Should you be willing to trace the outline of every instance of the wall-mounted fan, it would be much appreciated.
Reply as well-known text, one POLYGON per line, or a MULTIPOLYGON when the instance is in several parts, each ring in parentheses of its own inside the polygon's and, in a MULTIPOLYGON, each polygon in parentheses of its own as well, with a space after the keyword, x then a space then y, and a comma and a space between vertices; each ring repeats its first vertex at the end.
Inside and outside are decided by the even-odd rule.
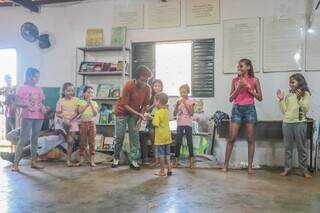
POLYGON ((39 32, 38 27, 34 24, 30 22, 27 22, 22 25, 20 30, 22 37, 26 40, 30 42, 34 42, 37 40, 39 41, 39 45, 38 43, 40 49, 46 49, 50 48, 51 44, 49 38, 49 34, 45 33, 46 34, 39 34, 39 32))

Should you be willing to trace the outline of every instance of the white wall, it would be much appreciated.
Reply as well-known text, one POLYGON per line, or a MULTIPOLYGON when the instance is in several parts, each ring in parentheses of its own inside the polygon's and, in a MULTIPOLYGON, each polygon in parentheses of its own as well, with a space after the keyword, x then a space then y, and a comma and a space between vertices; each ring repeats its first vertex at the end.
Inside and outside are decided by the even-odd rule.
MULTIPOLYGON (((11 47, 16 48, 18 55, 18 82, 23 82, 23 73, 26 68, 30 66, 38 67, 41 71, 41 86, 59 86, 66 81, 74 81, 75 63, 75 47, 85 45, 85 36, 87 28, 104 28, 104 34, 106 44, 110 43, 112 18, 112 1, 107 0, 103 1, 88 1, 84 3, 71 5, 64 7, 43 7, 40 14, 33 14, 22 8, 0 8, 0 48, 4 48, 11 47), (30 21, 34 23, 39 27, 41 32, 46 31, 51 32, 54 36, 55 43, 54 48, 49 51, 42 51, 34 44, 24 41, 20 35, 20 27, 25 21, 30 21)), ((222 74, 222 24, 191 27, 186 27, 184 21, 184 13, 185 1, 182 0, 182 24, 181 28, 132 30, 128 31, 128 40, 133 42, 142 41, 159 41, 202 38, 216 38, 215 81, 216 98, 205 99, 205 111, 207 115, 212 115, 216 110, 221 109, 229 113, 232 105, 227 101, 229 92, 230 83, 233 76, 222 74)), ((245 18, 250 17, 266 17, 284 15, 291 15, 304 13, 304 9, 305 5, 303 0, 221 0, 221 19, 245 18)), ((259 118, 267 120, 276 119, 282 119, 275 98, 274 92, 279 88, 286 90, 288 89, 288 78, 292 73, 258 73, 257 75, 262 83, 264 99, 262 103, 258 103, 257 107, 259 118)), ((319 104, 320 96, 320 87, 318 83, 320 76, 320 72, 313 72, 311 73, 303 72, 308 81, 313 94, 313 102, 310 114, 317 119, 320 115, 320 108, 319 104)))

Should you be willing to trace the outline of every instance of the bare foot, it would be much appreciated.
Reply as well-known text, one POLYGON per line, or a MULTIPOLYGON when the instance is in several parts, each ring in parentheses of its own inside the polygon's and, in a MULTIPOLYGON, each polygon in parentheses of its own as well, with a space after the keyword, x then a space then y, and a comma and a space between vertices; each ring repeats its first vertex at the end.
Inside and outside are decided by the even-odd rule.
POLYGON ((178 168, 178 167, 180 164, 178 160, 177 160, 173 162, 172 167, 174 168, 178 168))
POLYGON ((283 171, 285 172, 280 173, 280 176, 284 177, 289 175, 289 172, 287 171, 283 171))
POLYGON ((309 173, 305 173, 303 174, 304 178, 309 179, 313 177, 309 174, 309 173))
POLYGON ((19 166, 17 165, 13 165, 11 169, 11 171, 16 172, 20 172, 19 166))
POLYGON ((69 167, 70 167, 74 166, 73 162, 72 164, 71 161, 67 160, 69 161, 66 161, 66 165, 69 167))
POLYGON ((81 161, 78 162, 74 164, 75 167, 79 167, 83 165, 83 162, 81 161))
POLYGON ((31 164, 31 168, 39 170, 44 169, 44 166, 35 162, 32 162, 31 164))
POLYGON ((92 167, 96 167, 96 166, 95 162, 90 162, 90 166, 92 167))
POLYGON ((154 175, 159 176, 166 176, 166 173, 163 171, 158 171, 160 172, 154 173, 154 175))
POLYGON ((227 173, 228 172, 228 168, 227 167, 223 167, 221 170, 222 172, 227 173))
POLYGON ((253 175, 254 173, 252 168, 248 169, 248 175, 253 175))
POLYGON ((189 168, 192 169, 194 168, 194 164, 193 160, 190 160, 189 168))

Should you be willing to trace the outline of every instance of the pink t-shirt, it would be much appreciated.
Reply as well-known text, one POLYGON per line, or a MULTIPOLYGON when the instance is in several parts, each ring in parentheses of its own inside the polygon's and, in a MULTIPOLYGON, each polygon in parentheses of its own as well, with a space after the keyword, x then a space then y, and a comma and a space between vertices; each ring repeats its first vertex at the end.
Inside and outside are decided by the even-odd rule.
POLYGON ((26 107, 22 108, 21 118, 38 119, 44 119, 44 115, 42 111, 43 104, 42 103, 45 99, 44 93, 40 87, 32 86, 28 85, 24 85, 20 87, 19 87, 17 91, 17 95, 21 101, 23 105, 27 105, 29 107, 26 107))
MULTIPOLYGON (((189 114, 186 107, 183 103, 181 103, 178 108, 177 119, 177 125, 180 126, 188 126, 192 127, 192 123, 193 117, 190 115, 189 114)), ((194 105, 195 103, 193 99, 192 98, 188 98, 186 101, 186 105, 189 106, 189 107, 194 105)))
MULTIPOLYGON (((249 78, 244 78, 244 81, 247 85, 247 87, 242 88, 239 93, 237 97, 234 99, 233 103, 239 105, 250 105, 254 104, 254 97, 249 91, 249 89, 251 89, 255 90, 256 88, 256 79, 253 77, 247 77, 249 78)), ((240 83, 241 77, 237 76, 239 77, 234 78, 232 82, 232 83, 236 89, 240 83)))

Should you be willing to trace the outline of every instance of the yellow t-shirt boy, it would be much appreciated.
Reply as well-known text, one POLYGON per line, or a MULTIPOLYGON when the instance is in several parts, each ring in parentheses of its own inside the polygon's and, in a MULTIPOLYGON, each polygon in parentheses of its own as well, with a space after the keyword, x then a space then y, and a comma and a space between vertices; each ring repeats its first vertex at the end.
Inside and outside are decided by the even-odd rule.
POLYGON ((155 128, 155 145, 167 145, 172 143, 171 134, 171 132, 169 126, 169 110, 165 108, 160 108, 159 110, 155 112, 154 117, 152 123, 155 128))

